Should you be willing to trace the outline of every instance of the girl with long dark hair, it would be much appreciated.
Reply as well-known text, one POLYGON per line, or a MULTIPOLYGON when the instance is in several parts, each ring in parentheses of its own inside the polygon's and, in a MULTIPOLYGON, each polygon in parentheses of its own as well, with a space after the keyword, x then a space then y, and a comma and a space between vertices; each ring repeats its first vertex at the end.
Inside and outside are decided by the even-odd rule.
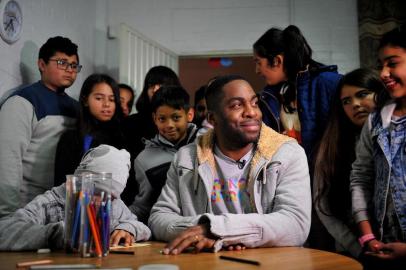
POLYGON ((103 74, 92 74, 84 82, 80 92, 79 100, 80 104, 79 115, 76 129, 67 131, 61 136, 57 147, 55 163, 55 176, 54 185, 57 186, 64 182, 66 174, 73 174, 83 155, 89 149, 95 147, 101 144, 107 144, 120 149, 125 147, 124 138, 122 134, 120 126, 123 116, 120 104, 119 88, 114 79, 107 75, 103 74))
MULTIPOLYGON (((297 139, 305 151, 308 158, 310 176, 313 171, 315 146, 320 139, 325 128, 330 109, 330 103, 341 77, 337 72, 337 65, 326 66, 312 59, 312 50, 299 28, 292 24, 284 29, 272 28, 263 34, 253 45, 256 68, 256 72, 265 79, 267 86, 260 94, 260 106, 265 124, 277 131, 297 139)), ((328 239, 328 235, 313 210, 312 225, 307 243, 311 247, 321 249, 331 249, 332 239, 328 239)))
POLYGON ((390 97, 383 107, 370 115, 368 120, 361 132, 358 146, 356 150, 356 158, 353 164, 350 179, 350 187, 352 199, 352 210, 353 216, 359 230, 359 243, 364 247, 365 253, 375 257, 366 257, 364 269, 404 269, 406 260, 406 158, 405 154, 406 142, 406 28, 404 24, 384 34, 380 42, 379 49, 380 77, 383 82, 390 97))
POLYGON ((332 104, 331 114, 316 155, 313 185, 315 208, 322 223, 335 240, 336 251, 347 253, 357 259, 362 252, 356 236, 356 227, 351 216, 351 196, 349 188, 349 180, 352 163, 355 159, 355 145, 359 138, 361 129, 368 116, 376 107, 378 97, 382 96, 385 92, 384 86, 376 72, 369 69, 357 69, 344 76, 341 80, 332 104))
POLYGON ((337 66, 326 66, 313 60, 311 48, 299 29, 293 24, 283 30, 276 28, 271 28, 256 41, 253 46, 257 73, 265 79, 267 86, 261 94, 261 109, 263 113, 263 120, 266 124, 274 129, 297 139, 305 149, 307 156, 311 156, 315 144, 321 136, 324 129, 330 108, 330 102, 341 76, 337 72, 337 66))

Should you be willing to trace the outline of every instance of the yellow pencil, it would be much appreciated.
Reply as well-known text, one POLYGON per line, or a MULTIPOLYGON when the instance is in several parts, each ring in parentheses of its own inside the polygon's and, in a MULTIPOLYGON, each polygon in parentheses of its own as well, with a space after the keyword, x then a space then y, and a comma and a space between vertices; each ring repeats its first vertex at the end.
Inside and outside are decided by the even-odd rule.
POLYGON ((18 268, 28 267, 34 265, 36 265, 49 264, 54 262, 51 260, 39 260, 37 261, 30 261, 17 263, 16 266, 18 268))

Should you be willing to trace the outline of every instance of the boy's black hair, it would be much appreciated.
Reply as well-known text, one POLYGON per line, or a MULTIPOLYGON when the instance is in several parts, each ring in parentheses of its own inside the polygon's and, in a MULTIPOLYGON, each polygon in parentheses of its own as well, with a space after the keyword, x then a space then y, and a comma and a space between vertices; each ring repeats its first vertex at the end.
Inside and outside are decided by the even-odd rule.
POLYGON ((146 114, 150 117, 150 101, 148 95, 148 89, 152 86, 157 85, 157 84, 162 86, 165 85, 181 85, 181 84, 177 75, 173 70, 168 67, 164 66, 155 66, 150 69, 146 74, 142 91, 139 97, 136 102, 136 108, 139 113, 146 114))
POLYGON ((151 100, 151 108, 154 114, 159 107, 165 105, 175 109, 183 109, 186 111, 188 111, 190 107, 189 103, 190 99, 189 95, 183 87, 179 86, 161 86, 153 96, 151 100))
POLYGON ((205 96, 207 107, 208 110, 214 112, 219 112, 221 111, 219 106, 224 95, 223 90, 222 92, 224 85, 225 85, 230 82, 236 80, 240 80, 247 81, 245 78, 239 75, 224 75, 226 76, 221 76, 217 78, 208 85, 205 92, 205 96))
POLYGON ((68 38, 63 37, 59 36, 55 36, 48 39, 41 47, 39 51, 39 54, 38 59, 42 59, 45 63, 48 63, 49 59, 53 56, 58 52, 64 53, 69 56, 73 56, 74 54, 77 58, 79 64, 78 48, 79 47, 75 44, 68 38))
POLYGON ((380 42, 378 49, 382 49, 384 47, 388 45, 400 47, 406 50, 406 25, 401 25, 384 34, 381 39, 380 42))

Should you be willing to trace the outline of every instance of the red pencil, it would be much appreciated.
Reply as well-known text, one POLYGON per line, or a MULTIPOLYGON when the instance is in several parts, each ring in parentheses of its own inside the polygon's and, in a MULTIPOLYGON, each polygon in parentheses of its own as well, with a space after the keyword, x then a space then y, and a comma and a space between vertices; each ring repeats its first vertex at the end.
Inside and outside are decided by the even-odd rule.
POLYGON ((102 257, 102 253, 101 249, 100 242, 96 228, 96 226, 94 218, 92 214, 92 211, 89 204, 86 206, 88 215, 89 222, 94 239, 96 249, 96 253, 98 257, 102 257))

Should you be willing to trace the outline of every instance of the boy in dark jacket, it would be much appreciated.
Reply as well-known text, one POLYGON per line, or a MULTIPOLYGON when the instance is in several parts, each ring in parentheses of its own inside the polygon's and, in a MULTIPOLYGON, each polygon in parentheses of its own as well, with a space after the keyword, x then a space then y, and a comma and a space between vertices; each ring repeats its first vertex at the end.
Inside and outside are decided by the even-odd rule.
POLYGON ((149 217, 149 213, 153 205, 156 201, 166 181, 166 175, 175 154, 179 148, 194 141, 196 136, 197 128, 194 124, 190 123, 193 119, 194 113, 189 104, 189 95, 181 86, 162 86, 153 96, 151 102, 154 122, 158 129, 158 133, 153 139, 145 141, 145 148, 137 157, 134 162, 134 167, 136 180, 139 186, 139 192, 136 196, 133 203, 129 208, 142 222, 147 223, 149 217))

